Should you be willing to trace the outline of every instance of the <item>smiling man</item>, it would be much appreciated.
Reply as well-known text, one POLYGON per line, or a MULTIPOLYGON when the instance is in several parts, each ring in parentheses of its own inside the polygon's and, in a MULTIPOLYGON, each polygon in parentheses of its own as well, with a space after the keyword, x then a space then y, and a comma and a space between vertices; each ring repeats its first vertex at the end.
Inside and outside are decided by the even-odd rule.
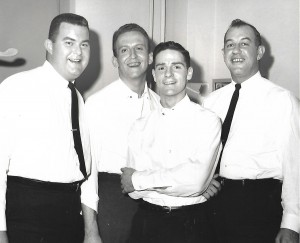
POLYGON ((51 23, 48 38, 45 42, 46 53, 46 61, 41 67, 14 75, 4 80, 0 87, 0 206, 0 242, 18 243, 25 242, 35 243, 40 242, 66 243, 64 242, 83 243, 84 232, 83 219, 81 212, 93 216, 86 222, 89 229, 95 229, 97 239, 101 242, 97 229, 95 212, 88 188, 80 189, 81 184, 90 173, 91 166, 89 136, 83 112, 84 103, 82 97, 74 87, 74 80, 78 78, 88 65, 90 54, 89 29, 87 20, 81 16, 67 13, 56 16, 51 23), (71 118, 71 106, 75 108, 77 103, 79 115, 73 117, 80 125, 73 129, 71 118), (76 147, 73 133, 77 133, 81 141, 82 153, 76 147), (78 101, 72 100, 73 96, 77 97, 78 101))
POLYGON ((99 215, 98 219, 101 237, 105 243, 125 243, 127 241, 131 227, 132 218, 137 208, 137 203, 126 195, 123 195, 120 186, 120 180, 121 168, 127 165, 127 138, 129 129, 135 120, 144 116, 157 107, 159 102, 159 96, 147 87, 146 77, 149 64, 152 64, 152 54, 150 50, 150 43, 148 35, 144 29, 136 24, 124 24, 113 34, 112 47, 113 52, 112 63, 118 69, 119 79, 104 88, 88 98, 86 105, 90 131, 91 135, 92 159, 94 167, 91 178, 87 181, 95 186, 95 193, 97 193, 98 180, 99 182, 99 215))
POLYGON ((299 242, 300 221, 299 206, 299 198, 300 186, 299 176, 300 170, 299 165, 300 158, 299 149, 300 145, 299 118, 299 100, 288 91, 263 78, 259 71, 259 61, 263 56, 265 49, 262 43, 260 34, 255 27, 241 20, 237 19, 232 22, 224 37, 224 47, 223 51, 224 61, 231 74, 232 82, 228 85, 214 92, 205 100, 203 105, 216 113, 223 121, 222 143, 224 147, 220 163, 219 180, 222 185, 222 189, 213 201, 213 220, 217 239, 216 242, 233 243, 249 242, 262 243, 294 243, 299 242), (228 131, 228 122, 233 100, 237 101, 231 124, 228 131), (238 94, 238 100, 234 97, 238 94), (228 136, 224 135, 226 130, 228 136))
POLYGON ((136 200, 141 199, 139 207, 133 221, 133 225, 129 242, 144 243, 164 243, 168 242, 177 243, 187 242, 196 243, 209 243, 212 237, 207 219, 207 206, 205 197, 201 195, 207 187, 213 175, 215 167, 215 160, 220 142, 221 124, 219 118, 209 111, 204 109, 199 105, 191 102, 186 93, 187 82, 191 79, 193 72, 190 62, 189 52, 184 49, 180 44, 173 42, 165 42, 158 45, 154 51, 154 65, 153 76, 160 94, 160 107, 145 117, 138 120, 134 123, 130 131, 128 141, 128 167, 122 169, 123 173, 121 179, 123 193, 127 193, 136 200))

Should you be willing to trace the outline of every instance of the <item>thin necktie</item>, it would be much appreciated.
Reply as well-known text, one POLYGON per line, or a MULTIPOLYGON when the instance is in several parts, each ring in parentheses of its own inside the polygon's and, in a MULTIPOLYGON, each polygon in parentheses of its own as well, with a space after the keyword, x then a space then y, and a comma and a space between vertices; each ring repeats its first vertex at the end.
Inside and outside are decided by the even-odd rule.
POLYGON ((81 139, 80 132, 79 120, 78 103, 78 99, 75 87, 73 83, 69 82, 68 88, 69 87, 71 91, 71 96, 72 100, 71 105, 72 128, 73 133, 74 147, 77 153, 79 159, 80 165, 80 169, 86 180, 87 178, 87 174, 85 164, 81 139))
POLYGON ((241 87, 241 84, 236 84, 235 86, 235 90, 232 96, 228 110, 224 121, 222 126, 221 139, 222 145, 223 145, 218 162, 215 173, 217 174, 219 173, 221 160, 224 148, 227 141, 228 136, 230 129, 231 124, 236 106, 239 96, 239 91, 241 87))

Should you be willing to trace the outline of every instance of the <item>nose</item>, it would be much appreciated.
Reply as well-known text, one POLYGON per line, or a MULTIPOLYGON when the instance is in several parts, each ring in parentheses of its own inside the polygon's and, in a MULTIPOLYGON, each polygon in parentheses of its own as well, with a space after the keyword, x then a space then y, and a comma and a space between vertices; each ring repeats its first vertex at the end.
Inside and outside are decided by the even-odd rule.
POLYGON ((165 76, 168 77, 174 76, 173 75, 172 68, 171 67, 167 67, 165 72, 165 76))
POLYGON ((81 55, 82 53, 81 47, 78 45, 74 45, 73 48, 73 53, 78 54, 76 55, 81 55))
POLYGON ((130 52, 131 56, 130 54, 131 58, 135 58, 136 57, 136 53, 135 49, 131 49, 131 54, 130 52))
POLYGON ((235 45, 234 49, 233 50, 234 53, 239 53, 241 50, 239 45, 235 45))

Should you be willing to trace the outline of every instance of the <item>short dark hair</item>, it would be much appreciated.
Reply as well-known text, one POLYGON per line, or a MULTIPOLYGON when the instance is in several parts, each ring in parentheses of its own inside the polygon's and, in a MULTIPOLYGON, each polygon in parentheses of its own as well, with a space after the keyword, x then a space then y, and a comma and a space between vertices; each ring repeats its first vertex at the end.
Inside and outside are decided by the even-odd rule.
POLYGON ((150 41, 149 37, 147 33, 142 27, 137 24, 133 23, 129 23, 122 26, 116 31, 114 32, 112 42, 112 46, 113 54, 116 58, 117 56, 116 43, 118 38, 121 34, 134 31, 139 32, 147 39, 147 45, 148 43, 147 49, 148 47, 148 52, 150 52, 150 41))
POLYGON ((48 37, 52 42, 55 42, 57 36, 59 31, 60 24, 64 22, 85 27, 89 29, 88 22, 84 17, 71 13, 64 13, 59 15, 57 15, 51 22, 48 37))
POLYGON ((232 21, 226 32, 224 36, 224 45, 226 41, 226 36, 228 32, 230 29, 235 27, 237 28, 243 26, 249 26, 254 31, 255 37, 255 42, 256 46, 258 46, 262 45, 262 41, 261 36, 257 29, 252 25, 244 21, 239 19, 236 19, 232 21))
POLYGON ((190 55, 188 51, 181 45, 180 44, 173 41, 169 41, 165 42, 162 42, 156 46, 153 52, 154 67, 155 65, 155 59, 158 54, 162 51, 167 50, 174 50, 180 52, 184 57, 185 62, 188 69, 190 66, 190 55))

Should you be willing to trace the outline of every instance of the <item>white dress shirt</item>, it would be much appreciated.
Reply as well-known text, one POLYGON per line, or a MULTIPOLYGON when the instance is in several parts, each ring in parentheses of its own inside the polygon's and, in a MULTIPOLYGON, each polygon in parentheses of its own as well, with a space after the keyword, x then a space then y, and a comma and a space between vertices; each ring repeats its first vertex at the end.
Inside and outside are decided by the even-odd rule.
POLYGON ((216 164, 216 157, 220 143, 221 125, 220 119, 213 113, 190 101, 187 95, 171 109, 161 107, 153 112, 149 115, 136 121, 133 126, 129 134, 128 143, 128 166, 138 170, 133 173, 132 180, 135 191, 129 194, 134 199, 140 198, 153 204, 164 206, 179 206, 197 204, 207 200, 200 194, 207 188, 213 175, 216 164))
MULTIPOLYGON (((89 184, 89 188, 93 186, 94 188, 94 193, 97 194, 98 188, 98 172, 104 172, 121 174, 121 168, 127 166, 127 139, 129 130, 135 120, 144 116, 159 105, 159 96, 145 85, 144 94, 139 98, 137 93, 133 92, 120 78, 87 99, 86 106, 86 112, 89 126, 91 142, 92 160, 93 167, 91 176, 83 185, 89 184)), ((97 202, 95 202, 96 207, 97 202)))
MULTIPOLYGON (((300 145, 299 118, 299 100, 288 91, 263 78, 259 72, 242 83, 237 104, 226 144, 223 153, 220 169, 220 176, 232 179, 252 179, 271 178, 283 180, 282 203, 284 208, 281 228, 288 228, 298 232, 300 231, 299 198, 300 185, 299 176, 300 170, 299 166, 300 156, 299 151, 300 145)), ((230 84, 214 92, 204 101, 203 105, 213 111, 224 121, 229 106, 230 100, 235 88, 233 80, 230 84)))
MULTIPOLYGON (((50 63, 46 61, 43 66, 37 68, 29 71, 19 73, 12 76, 3 81, 0 86, 0 201, 0 230, 6 230, 5 209, 5 199, 7 175, 17 176, 45 181, 67 183, 81 180, 84 178, 80 170, 80 166, 73 139, 71 117, 71 91, 68 87, 68 81, 62 78, 55 70, 50 63)), ((84 120, 83 108, 84 104, 82 97, 78 93, 79 107, 79 114, 80 128, 87 173, 89 174, 91 161, 90 156, 90 150, 88 130, 84 120)))

